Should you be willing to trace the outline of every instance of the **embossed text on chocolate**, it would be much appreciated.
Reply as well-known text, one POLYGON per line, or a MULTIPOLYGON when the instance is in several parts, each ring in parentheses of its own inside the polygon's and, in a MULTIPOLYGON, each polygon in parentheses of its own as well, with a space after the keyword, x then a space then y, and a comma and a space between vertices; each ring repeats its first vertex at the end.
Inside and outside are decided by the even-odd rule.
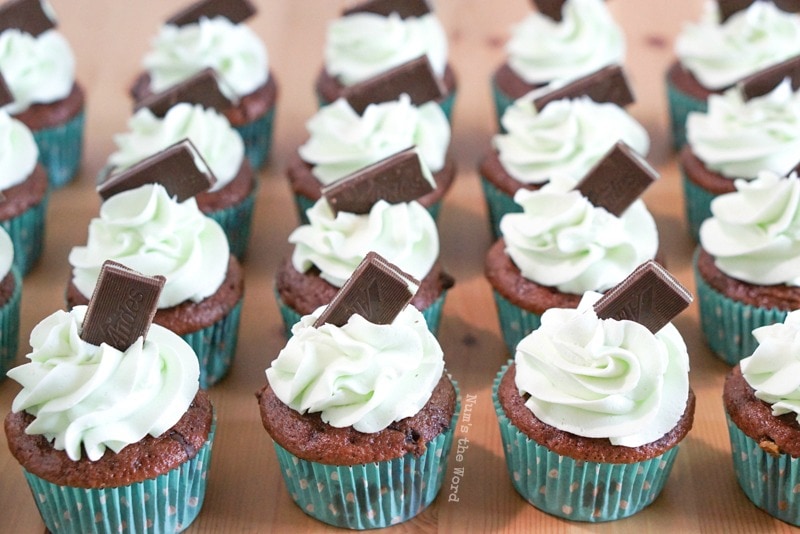
POLYGON ((109 315, 105 322, 105 332, 107 339, 112 340, 113 345, 124 344, 126 340, 130 339, 133 331, 136 326, 138 312, 141 308, 141 304, 144 299, 144 294, 139 290, 135 288, 131 288, 128 292, 126 298, 119 303, 115 311, 109 315))
POLYGON ((473 408, 477 401, 477 395, 466 395, 457 429, 457 434, 460 434, 455 444, 455 453, 452 457, 455 465, 453 466, 448 498, 448 502, 460 502, 459 491, 461 481, 466 475, 464 464, 465 455, 470 445, 470 440, 467 435, 472 427, 471 417, 473 408))

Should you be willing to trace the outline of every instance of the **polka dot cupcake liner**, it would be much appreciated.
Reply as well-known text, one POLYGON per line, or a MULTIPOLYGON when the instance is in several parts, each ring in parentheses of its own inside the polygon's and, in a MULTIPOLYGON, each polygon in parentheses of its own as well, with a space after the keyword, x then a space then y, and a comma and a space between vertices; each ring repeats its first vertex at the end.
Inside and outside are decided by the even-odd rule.
POLYGON ((20 307, 22 288, 22 279, 16 267, 12 266, 11 275, 13 276, 15 284, 14 290, 8 300, 0 308, 0 382, 6 378, 6 373, 14 365, 19 344, 19 335, 20 307))
MULTIPOLYGON (((316 201, 303 195, 295 194, 294 197, 295 204, 300 225, 308 224, 309 220, 307 216, 306 211, 314 205, 316 201)), ((426 206, 426 210, 430 213, 435 222, 438 218, 441 208, 442 200, 439 201, 429 206, 426 206)))
POLYGON ((757 442, 740 430, 726 415, 731 445, 731 450, 734 469, 738 483, 745 494, 754 505, 776 518, 796 526, 800 527, 800 459, 794 458, 787 454, 782 454, 776 457, 764 451, 757 442))
POLYGON ((82 159, 83 141, 83 136, 85 125, 85 112, 81 111, 74 117, 62 125, 31 131, 39 150, 39 160, 46 169, 51 187, 55 189, 60 188, 72 181, 77 174, 82 159))
POLYGON ((490 181, 481 176, 481 184, 489 216, 490 230, 494 239, 498 239, 501 235, 499 226, 503 215, 507 213, 522 213, 522 207, 513 200, 513 196, 510 196, 493 185, 490 181))
POLYGON ((684 196, 685 212, 690 234, 695 242, 699 242, 699 231, 701 226, 704 221, 712 216, 710 205, 712 200, 718 196, 699 186, 692 181, 682 172, 682 179, 684 196))
POLYGON ((527 311, 517 306, 506 299, 497 291, 493 291, 493 295, 497 309, 502 336, 507 348, 509 354, 512 356, 516 353, 516 348, 519 342, 528 334, 539 327, 541 323, 541 316, 537 314, 527 311))
POLYGON ((666 83, 669 115, 672 134, 672 143, 675 150, 680 150, 687 141, 686 122, 689 113, 693 111, 702 112, 707 112, 707 101, 704 99, 697 99, 680 90, 667 78, 666 83))
POLYGON ((146 534, 182 532, 196 519, 203 505, 215 431, 214 423, 207 441, 192 459, 157 477, 125 486, 96 489, 65 486, 52 483, 23 470, 37 507, 48 531, 54 534, 75 534, 121 532, 134 532, 146 534))
POLYGON ((233 126, 236 131, 241 135, 245 146, 245 155, 248 159, 253 169, 258 170, 265 164, 269 157, 272 143, 275 112, 274 106, 260 117, 248 123, 233 126))
POLYGON ((493 384, 493 398, 499 424, 507 468, 513 487, 526 501, 546 513, 573 521, 596 522, 612 521, 628 517, 639 512, 655 500, 661 492, 671 470, 678 451, 677 446, 656 457, 644 461, 628 464, 617 464, 582 461, 555 453, 529 438, 510 422, 498 400, 497 391, 501 379, 511 361, 500 370, 493 384))
POLYGON ((239 203, 224 209, 206 214, 216 221, 224 230, 229 242, 230 247, 230 251, 237 259, 242 260, 246 253, 250 237, 255 200, 258 192, 258 182, 256 181, 252 191, 239 203))
POLYGON ((38 261, 42 253, 45 236, 46 211, 50 193, 46 193, 42 200, 15 217, 0 221, 0 225, 7 231, 14 245, 14 264, 23 276, 30 272, 38 261))
POLYGON ((425 452, 419 457, 409 453, 398 459, 363 464, 339 466, 303 460, 290 453, 273 441, 282 475, 291 498, 304 513, 317 520, 338 527, 361 530, 386 527, 409 520, 427 508, 436 497, 440 490, 460 408, 460 396, 457 395, 457 404, 449 429, 429 442, 425 452))
POLYGON ((206 390, 222 379, 229 371, 236 351, 242 304, 241 298, 227 315, 206 328, 179 336, 189 344, 196 353, 199 361, 200 371, 200 387, 206 390))

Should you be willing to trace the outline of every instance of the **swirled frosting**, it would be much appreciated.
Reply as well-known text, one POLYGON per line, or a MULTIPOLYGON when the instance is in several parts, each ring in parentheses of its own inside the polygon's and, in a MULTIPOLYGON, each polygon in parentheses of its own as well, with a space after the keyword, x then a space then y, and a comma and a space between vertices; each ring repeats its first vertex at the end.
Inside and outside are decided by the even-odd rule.
POLYGON ((149 329, 146 340, 141 337, 124 353, 104 343, 99 346, 85 342, 79 337, 87 306, 77 306, 68 312, 59 310, 43 320, 32 331, 30 337, 31 351, 27 356, 30 362, 8 371, 8 376, 21 384, 22 389, 12 403, 12 412, 26 411, 35 417, 25 433, 45 436, 57 450, 64 450, 72 460, 80 460, 83 447, 89 460, 96 461, 109 449, 116 452, 148 435, 158 437, 174 425, 185 413, 198 390, 199 368, 197 357, 189 345, 173 332, 154 324, 149 329))
POLYGON ((768 94, 745 101, 737 88, 728 89, 723 95, 710 95, 707 113, 690 112, 687 123, 687 136, 693 152, 708 168, 728 178, 754 178, 759 171, 766 170, 785 175, 800 162, 800 91, 793 92, 788 78, 768 94))
POLYGON ((789 13, 778 8, 772 1, 756 1, 747 8, 732 15, 724 22, 720 24, 717 2, 707 1, 704 14, 699 22, 686 24, 676 40, 675 51, 682 65, 688 69, 705 88, 712 90, 720 90, 730 86, 749 75, 794 56, 800 54, 800 15, 789 13))
POLYGON ((380 199, 367 214, 356 214, 345 212, 335 213, 323 196, 307 212, 310 223, 297 228, 289 235, 289 242, 295 245, 292 257, 293 266, 301 273, 315 265, 319 270, 323 279, 337 287, 341 287, 368 253, 373 250, 418 280, 425 277, 439 255, 439 241, 437 227, 429 212, 417 202, 390 204, 380 199))
POLYGON ((517 386, 522 394, 531 395, 525 404, 540 421, 564 431, 590 438, 608 438, 613 445, 636 447, 658 440, 678 423, 685 411, 689 390, 689 362, 687 348, 677 329, 670 323, 654 334, 638 323, 627 320, 599 319, 591 307, 601 295, 590 292, 584 295, 578 309, 550 308, 542 315, 540 327, 520 341, 515 356, 517 386))
POLYGON ((163 275, 167 279, 158 301, 158 308, 168 308, 188 300, 198 302, 215 293, 225 279, 229 258, 229 246, 224 232, 217 222, 201 213, 193 197, 179 204, 172 199, 161 184, 149 184, 111 196, 101 206, 99 216, 90 222, 87 245, 74 247, 69 254, 69 261, 72 266, 73 283, 84 296, 91 298, 104 260, 114 260, 148 276, 163 275))
POLYGON ((755 396, 772 406, 772 415, 777 416, 793 412, 800 423, 800 309, 788 313, 783 323, 778 323, 761 327, 752 331, 759 344, 753 354, 740 362, 743 377, 755 391, 755 396))
POLYGON ((586 97, 554 101, 545 106, 541 112, 537 111, 531 99, 524 96, 513 103, 503 114, 501 122, 506 132, 494 136, 493 145, 504 168, 514 179, 527 184, 542 184, 556 174, 565 174, 581 178, 617 141, 622 140, 641 155, 646 155, 649 149, 649 137, 645 129, 622 108, 613 103, 597 103, 586 97))
POLYGON ((4 228, 0 225, 0 280, 3 280, 7 276, 11 269, 13 263, 14 251, 13 243, 9 235, 4 228))
POLYGON ((512 28, 511 36, 506 46, 508 64, 517 75, 529 84, 541 84, 560 79, 575 79, 599 70, 607 65, 623 63, 625 54, 624 34, 611 16, 603 0, 567 0, 562 7, 562 20, 558 22, 536 11, 532 13, 512 28))
POLYGON ((75 59, 67 41, 60 33, 53 29, 47 30, 35 37, 28 33, 15 29, 7 29, 0 34, 0 70, 14 98, 13 102, 3 107, 8 113, 16 114, 25 110, 32 104, 41 103, 45 104, 58 101, 69 95, 75 82, 75 59))
POLYGON ((437 17, 432 13, 417 17, 401 18, 395 13, 386 16, 370 13, 356 13, 333 20, 328 26, 324 54, 326 71, 346 86, 358 83, 426 54, 436 76, 442 79, 446 67, 448 51, 448 44, 446 34, 437 17))
POLYGON ((127 168, 185 138, 189 138, 218 180, 209 191, 218 191, 235 178, 242 164, 244 156, 244 143, 239 133, 231 126, 226 117, 213 109, 186 103, 179 103, 168 110, 167 114, 162 118, 156 116, 147 108, 140 109, 128 120, 128 132, 113 136, 118 149, 109 156, 108 163, 120 170, 127 168))
POLYGON ((740 179, 734 182, 737 191, 716 197, 711 203, 712 217, 704 221, 700 228, 700 242, 703 248, 715 258, 715 265, 728 276, 747 282, 760 285, 786 284, 793 286, 800 286, 800 181, 795 173, 786 179, 768 171, 763 171, 752 181, 740 179))
POLYGON ((301 413, 320 413, 322 420, 334 427, 352 427, 361 432, 372 433, 380 431, 393 422, 415 415, 427 402, 444 369, 443 353, 438 342, 427 326, 423 315, 412 306, 406 306, 390 325, 377 325, 355 314, 341 328, 328 323, 316 328, 312 325, 324 307, 303 318, 292 327, 292 336, 266 371, 267 378, 277 397, 288 406, 301 413))
POLYGON ((302 159, 313 166, 312 173, 322 184, 327 185, 353 172, 415 145, 422 160, 431 172, 439 172, 444 166, 451 135, 450 125, 440 106, 430 101, 418 107, 412 104, 408 95, 403 94, 398 100, 369 105, 362 115, 357 114, 344 99, 338 99, 330 105, 322 107, 305 125, 311 137, 297 149, 302 159))
POLYGON ((221 84, 221 91, 232 93, 226 96, 246 96, 265 84, 269 76, 269 63, 267 50, 256 34, 245 24, 234 24, 224 17, 202 18, 197 23, 180 26, 164 24, 151 44, 151 49, 144 57, 143 64, 149 75, 152 92, 160 92, 182 81, 207 67, 213 68, 225 83, 221 84))
POLYGON ((560 291, 579 295, 587 291, 604 291, 618 284, 639 265, 655 256, 658 246, 658 235, 655 222, 642 201, 637 199, 619 218, 603 208, 594 206, 579 192, 574 190, 575 180, 557 175, 540 190, 519 189, 513 200, 523 208, 523 213, 508 213, 501 218, 500 229, 506 243, 506 251, 525 278, 543 285, 556 287, 560 291))
POLYGON ((38 147, 30 130, 21 122, 13 118, 4 110, 0 110, 0 191, 8 189, 25 181, 33 172, 37 163, 39 154, 38 147))

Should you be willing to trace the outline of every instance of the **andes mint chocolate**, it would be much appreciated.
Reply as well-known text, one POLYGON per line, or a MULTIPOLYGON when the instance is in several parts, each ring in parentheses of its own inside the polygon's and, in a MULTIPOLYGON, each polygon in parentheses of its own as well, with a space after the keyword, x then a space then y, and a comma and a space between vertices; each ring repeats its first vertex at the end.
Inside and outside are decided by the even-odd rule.
POLYGON ((182 26, 198 22, 203 17, 210 18, 221 16, 236 24, 245 20, 255 14, 256 10, 250 1, 246 0, 201 0, 186 7, 168 19, 166 23, 178 26, 182 26))
POLYGON ((737 12, 746 9, 757 0, 717 0, 719 12, 720 22, 724 22, 731 16, 737 12))
POLYGON ((574 80, 563 86, 555 88, 534 99, 534 105, 540 111, 550 102, 563 99, 573 99, 584 95, 599 103, 609 102, 624 107, 634 102, 634 97, 621 65, 610 65, 581 78, 574 80))
POLYGON ((14 28, 32 35, 36 36, 56 26, 55 21, 50 15, 44 0, 11 0, 0 6, 0 32, 14 28))
POLYGON ((121 351, 125 351, 141 336, 146 335, 157 309, 158 298, 166 280, 164 276, 145 276, 117 262, 108 260, 103 263, 98 280, 88 306, 80 335, 81 339, 96 346, 105 343, 121 351))
POLYGON ((123 191, 134 189, 146 184, 158 183, 165 187, 168 193, 180 202, 208 189, 217 181, 214 175, 190 140, 186 138, 123 171, 112 174, 96 188, 102 198, 106 199, 123 191))
POLYGON ((665 269, 653 260, 649 260, 638 267, 624 280, 604 294, 593 306, 598 317, 602 319, 630 320, 640 323, 652 332, 656 333, 692 302, 693 298, 690 292, 683 286, 665 269))
POLYGON ((379 15, 388 16, 393 12, 397 13, 401 18, 420 17, 430 12, 430 7, 426 0, 370 0, 354 6, 343 11, 344 16, 362 12, 374 13, 379 15))
POLYGON ((800 54, 782 62, 766 68, 742 79, 739 83, 740 90, 745 100, 747 100, 767 94, 780 84, 785 79, 789 77, 793 91, 800 88, 800 54))
POLYGON ((380 199, 392 204, 415 200, 434 189, 424 173, 421 159, 413 146, 359 170, 323 188, 322 193, 334 211, 361 214, 369 213, 372 206, 380 199))
POLYGON ((353 314, 358 314, 374 324, 390 324, 410 301, 419 287, 419 281, 402 271, 375 252, 369 252, 323 312, 314 323, 315 328, 327 323, 342 327, 353 314))
POLYGON ((345 88, 342 95, 357 113, 362 114, 369 104, 374 104, 396 100, 403 93, 407 93, 413 104, 420 105, 429 101, 441 99, 444 95, 445 91, 433 71, 427 56, 423 55, 415 59, 386 71, 374 77, 354 85, 345 88))
POLYGON ((14 102, 14 97, 4 78, 0 72, 0 108, 14 102))
POLYGON ((136 103, 135 109, 148 108, 155 116, 162 117, 176 104, 184 102, 218 110, 223 110, 237 104, 226 96, 220 89, 220 84, 222 80, 218 78, 213 68, 206 68, 165 90, 158 93, 151 94, 136 103))
POLYGON ((560 22, 562 19, 562 9, 566 0, 531 0, 540 13, 556 21, 560 22))
POLYGON ((622 141, 618 141, 584 177, 575 189, 581 192, 594 206, 602 207, 615 216, 620 216, 660 175, 637 153, 622 141))

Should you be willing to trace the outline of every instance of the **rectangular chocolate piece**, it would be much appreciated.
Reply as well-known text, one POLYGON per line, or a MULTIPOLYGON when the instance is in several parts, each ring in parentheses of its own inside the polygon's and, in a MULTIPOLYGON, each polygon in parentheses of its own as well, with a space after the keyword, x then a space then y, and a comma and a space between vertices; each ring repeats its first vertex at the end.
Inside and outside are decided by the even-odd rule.
POLYGON ((358 314, 374 324, 390 324, 410 301, 419 287, 419 281, 402 271, 375 252, 369 252, 330 303, 314 323, 315 328, 327 323, 342 327, 353 314, 358 314))
POLYGON ((562 21, 562 9, 566 0, 531 0, 540 13, 558 22, 562 21))
POLYGON ((717 0, 719 10, 720 22, 724 22, 731 16, 737 12, 746 9, 757 0, 717 0))
POLYGON ((4 78, 0 72, 0 108, 14 102, 14 97, 4 78))
POLYGON ((800 88, 800 54, 770 67, 764 69, 742 79, 738 84, 741 92, 745 100, 749 100, 753 98, 767 94, 777 87, 784 79, 789 78, 791 82, 792 89, 795 91, 800 88))
POLYGON ((644 158, 622 141, 618 141, 591 170, 590 169, 575 189, 581 192, 594 206, 602 207, 615 216, 619 216, 660 176, 644 158))
POLYGON ((0 6, 0 32, 10 29, 15 28, 32 35, 37 36, 45 31, 55 27, 56 23, 54 19, 50 16, 43 0, 10 0, 0 6))
POLYGON ((159 117, 165 116, 170 108, 179 103, 199 104, 206 108, 210 108, 220 111, 238 104, 226 96, 220 88, 221 80, 212 68, 206 68, 181 82, 159 93, 151 94, 136 103, 135 109, 148 108, 155 115, 159 117))
POLYGON ((252 3, 248 0, 201 0, 188 6, 171 17, 165 23, 180 26, 196 23, 203 17, 210 18, 221 16, 227 19, 233 23, 237 24, 249 18, 255 14, 256 10, 252 3))
POLYGON ((600 103, 609 102, 624 107, 634 102, 634 97, 622 67, 618 65, 610 65, 584 77, 575 80, 561 87, 556 88, 540 96, 534 100, 534 104, 538 110, 542 110, 550 102, 563 99, 574 99, 585 95, 594 101, 600 103))
POLYGON ((123 191, 134 189, 146 184, 158 183, 165 187, 168 193, 180 202, 208 189, 215 183, 216 179, 212 172, 190 140, 186 138, 123 171, 111 175, 96 188, 103 200, 123 191))
POLYGON ((389 16, 394 11, 402 18, 420 17, 430 12, 430 7, 426 0, 370 0, 358 4, 350 8, 346 9, 342 12, 343 16, 347 16, 352 14, 366 12, 385 16, 389 16))
POLYGON ((593 306, 598 317, 602 319, 631 320, 640 323, 653 333, 657 332, 688 306, 693 300, 691 293, 683 286, 665 269, 654 261, 650 260, 636 268, 627 278, 604 294, 593 306))
POLYGON ((358 214, 366 214, 378 200, 382 199, 391 204, 410 202, 432 191, 434 187, 425 175, 420 157, 415 148, 411 147, 373 164, 363 168, 323 188, 321 192, 335 212, 346 212, 358 214))
POLYGON ((430 101, 440 100, 446 92, 441 83, 435 76, 427 56, 424 55, 362 82, 345 88, 342 95, 357 113, 362 114, 369 104, 375 104, 398 99, 402 93, 408 93, 412 103, 418 106, 430 101))
POLYGON ((107 344, 121 351, 126 351, 141 335, 145 337, 156 312, 159 296, 166 280, 164 276, 145 276, 119 263, 107 260, 103 265, 85 316, 80 336, 84 341, 96 345, 107 344))

